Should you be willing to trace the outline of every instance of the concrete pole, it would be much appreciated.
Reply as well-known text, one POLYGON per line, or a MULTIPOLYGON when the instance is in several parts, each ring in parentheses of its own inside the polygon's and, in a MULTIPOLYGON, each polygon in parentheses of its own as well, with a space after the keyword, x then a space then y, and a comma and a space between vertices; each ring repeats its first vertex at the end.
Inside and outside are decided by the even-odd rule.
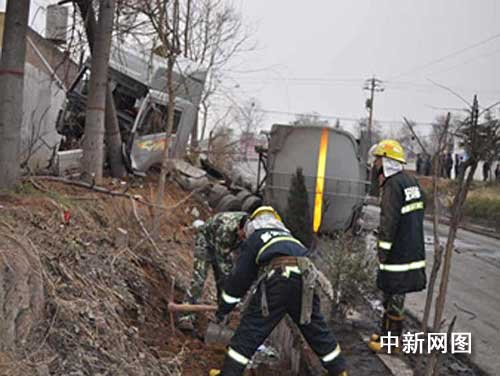
POLYGON ((23 117, 23 105, 24 71, 26 55, 26 41, 30 4, 30 0, 7 0, 5 24, 2 47, 2 54, 0 62, 0 190, 11 189, 16 185, 20 173, 19 160, 22 121, 23 117))

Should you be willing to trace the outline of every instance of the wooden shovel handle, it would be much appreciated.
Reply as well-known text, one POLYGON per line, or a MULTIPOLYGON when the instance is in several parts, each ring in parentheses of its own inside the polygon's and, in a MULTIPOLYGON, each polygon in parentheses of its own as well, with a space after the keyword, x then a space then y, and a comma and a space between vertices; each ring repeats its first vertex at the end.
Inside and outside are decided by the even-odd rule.
POLYGON ((218 307, 214 305, 194 304, 183 304, 169 303, 168 306, 168 310, 171 312, 195 312, 212 311, 216 311, 218 307))

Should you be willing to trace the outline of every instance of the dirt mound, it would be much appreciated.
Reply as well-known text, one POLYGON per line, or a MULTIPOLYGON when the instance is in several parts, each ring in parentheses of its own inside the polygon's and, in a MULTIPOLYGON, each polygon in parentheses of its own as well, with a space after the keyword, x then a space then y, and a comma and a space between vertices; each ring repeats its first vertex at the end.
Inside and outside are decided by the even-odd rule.
MULTIPOLYGON (((188 375, 205 375, 210 367, 220 364, 223 357, 222 349, 206 349, 200 341, 172 331, 167 306, 174 283, 174 297, 180 300, 190 279, 194 233, 191 224, 195 218, 191 211, 195 206, 203 219, 208 214, 206 209, 174 184, 168 185, 163 206, 167 208, 164 212, 159 238, 155 241, 148 237, 145 228, 151 228, 152 208, 125 197, 115 197, 55 182, 36 181, 24 183, 17 193, 0 198, 0 247, 4 268, 15 270, 8 262, 13 259, 8 252, 16 249, 36 261, 38 268, 24 266, 22 275, 33 275, 19 283, 28 287, 29 295, 41 298, 41 314, 28 316, 32 325, 23 326, 26 333, 23 340, 11 347, 2 346, 0 354, 0 374, 5 375, 188 375), (124 243, 124 232, 118 242, 118 227, 127 231, 124 243), (175 205, 184 199, 183 205, 175 205)), ((153 203, 155 181, 150 180, 129 182, 128 194, 139 195, 153 203)), ((15 323, 27 310, 22 306, 10 320, 15 323)), ((121 188, 117 182, 107 181, 109 189, 121 188)), ((12 282, 4 279, 0 281, 6 286, 11 286, 12 282)))

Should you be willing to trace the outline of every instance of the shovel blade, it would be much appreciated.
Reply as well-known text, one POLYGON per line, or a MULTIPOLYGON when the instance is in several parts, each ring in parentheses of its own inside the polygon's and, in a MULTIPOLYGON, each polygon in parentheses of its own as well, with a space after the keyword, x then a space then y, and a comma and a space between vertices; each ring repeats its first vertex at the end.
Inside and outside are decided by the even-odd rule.
POLYGON ((213 344, 228 345, 234 333, 235 332, 224 325, 220 325, 213 322, 210 322, 207 328, 205 336, 205 343, 208 345, 213 344))

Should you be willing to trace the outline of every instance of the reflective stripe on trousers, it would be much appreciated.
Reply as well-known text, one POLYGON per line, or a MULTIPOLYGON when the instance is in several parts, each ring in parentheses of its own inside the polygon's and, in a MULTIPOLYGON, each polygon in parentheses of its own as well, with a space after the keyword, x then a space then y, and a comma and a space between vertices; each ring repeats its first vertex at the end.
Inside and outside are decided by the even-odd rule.
POLYGON ((392 247, 392 243, 390 242, 382 241, 378 241, 378 247, 385 250, 390 250, 392 247))
POLYGON ((229 346, 227 353, 227 355, 237 362, 245 366, 248 364, 250 360, 246 357, 236 351, 230 347, 229 346))
POLYGON ((379 265, 379 269, 383 271, 396 272, 402 272, 419 269, 424 268, 426 267, 426 263, 425 260, 421 260, 423 261, 410 262, 412 263, 404 264, 381 264, 379 265))
POLYGON ((240 302, 241 300, 240 298, 234 297, 228 294, 224 291, 222 293, 222 299, 228 304, 235 304, 240 302))
POLYGON ((325 363, 333 361, 336 357, 340 355, 341 351, 341 349, 339 345, 337 344, 336 348, 331 352, 327 354, 321 358, 324 363, 325 361, 325 363))

